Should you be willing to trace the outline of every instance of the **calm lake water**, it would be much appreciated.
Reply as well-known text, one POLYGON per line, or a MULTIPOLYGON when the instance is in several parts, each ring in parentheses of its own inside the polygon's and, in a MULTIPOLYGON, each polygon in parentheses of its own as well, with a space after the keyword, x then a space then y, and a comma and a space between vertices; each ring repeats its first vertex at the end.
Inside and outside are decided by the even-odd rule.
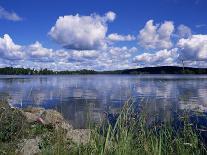
POLYGON ((111 112, 117 112, 127 99, 132 98, 135 104, 144 108, 149 115, 159 113, 160 117, 170 120, 175 112, 185 110, 200 111, 206 113, 207 111, 207 75, 197 75, 66 75, 64 76, 60 75, 58 76, 0 76, 0 99, 8 99, 10 104, 16 107, 38 106, 56 109, 62 113, 66 119, 70 121, 75 127, 82 128, 86 126, 88 115, 90 112, 90 116, 94 121, 98 121, 104 111, 111 112))

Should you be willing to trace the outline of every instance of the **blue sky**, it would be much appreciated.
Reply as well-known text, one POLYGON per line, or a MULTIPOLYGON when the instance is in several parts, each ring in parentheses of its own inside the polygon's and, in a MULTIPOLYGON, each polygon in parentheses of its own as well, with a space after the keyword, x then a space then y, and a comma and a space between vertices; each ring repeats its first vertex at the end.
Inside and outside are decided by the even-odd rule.
POLYGON ((0 0, 0 67, 6 66, 40 68, 45 67, 57 70, 63 70, 67 69, 72 70, 87 68, 86 69, 104 70, 132 68, 148 66, 171 65, 180 65, 180 60, 184 59, 187 66, 200 67, 207 67, 207 35, 207 0, 146 0, 142 1, 132 0, 125 1, 105 0, 106 1, 95 0, 91 1, 87 0, 55 0, 51 1, 47 0, 20 0, 16 1, 12 0, 0 0))

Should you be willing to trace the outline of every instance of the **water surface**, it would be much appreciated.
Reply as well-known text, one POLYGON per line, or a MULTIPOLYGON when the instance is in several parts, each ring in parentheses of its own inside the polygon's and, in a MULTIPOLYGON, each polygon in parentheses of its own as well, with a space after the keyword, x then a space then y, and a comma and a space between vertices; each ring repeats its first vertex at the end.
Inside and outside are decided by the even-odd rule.
POLYGON ((171 119, 173 114, 180 110, 187 110, 185 109, 196 111, 207 112, 207 75, 79 75, 35 76, 16 76, 11 75, 7 76, 0 76, 0 99, 7 99, 11 105, 23 108, 29 106, 38 106, 56 109, 62 113, 66 119, 67 119, 76 127, 81 128, 86 126, 89 111, 93 120, 97 121, 100 117, 103 111, 113 112, 117 112, 127 99, 132 98, 137 105, 142 106, 151 116, 157 112, 165 119, 171 119))

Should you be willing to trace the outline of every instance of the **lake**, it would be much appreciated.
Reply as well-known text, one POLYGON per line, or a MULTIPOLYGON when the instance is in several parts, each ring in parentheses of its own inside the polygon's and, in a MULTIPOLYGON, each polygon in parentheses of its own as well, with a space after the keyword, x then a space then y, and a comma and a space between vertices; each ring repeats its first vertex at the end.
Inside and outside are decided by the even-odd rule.
POLYGON ((127 100, 131 98, 138 107, 142 107, 150 115, 158 113, 163 118, 167 120, 172 118, 176 112, 186 110, 197 111, 205 113, 207 112, 207 75, 74 75, 30 76, 22 76, 6 75, 4 76, 0 76, 0 99, 7 99, 11 106, 23 108, 30 106, 49 108, 55 109, 62 113, 66 119, 70 121, 76 128, 84 128, 89 117, 94 121, 98 121, 104 111, 112 113, 116 113, 125 102, 127 100))

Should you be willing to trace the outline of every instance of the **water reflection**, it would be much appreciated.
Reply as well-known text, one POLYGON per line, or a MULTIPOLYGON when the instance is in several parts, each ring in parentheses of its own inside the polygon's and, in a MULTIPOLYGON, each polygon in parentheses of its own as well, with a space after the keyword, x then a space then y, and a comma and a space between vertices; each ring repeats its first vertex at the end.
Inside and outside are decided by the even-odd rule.
POLYGON ((128 98, 132 97, 136 103, 136 104, 145 109, 148 114, 153 116, 159 113, 161 117, 167 120, 173 119, 173 114, 179 110, 188 109, 198 111, 207 112, 207 76, 163 75, 144 75, 140 76, 130 75, 72 75, 70 76, 0 76, 0 98, 3 99, 8 98, 11 105, 20 107, 33 106, 42 106, 46 108, 52 108, 56 109, 62 113, 66 119, 70 120, 75 127, 84 127, 86 124, 89 117, 96 121, 100 119, 103 111, 117 112, 119 109, 128 98))

